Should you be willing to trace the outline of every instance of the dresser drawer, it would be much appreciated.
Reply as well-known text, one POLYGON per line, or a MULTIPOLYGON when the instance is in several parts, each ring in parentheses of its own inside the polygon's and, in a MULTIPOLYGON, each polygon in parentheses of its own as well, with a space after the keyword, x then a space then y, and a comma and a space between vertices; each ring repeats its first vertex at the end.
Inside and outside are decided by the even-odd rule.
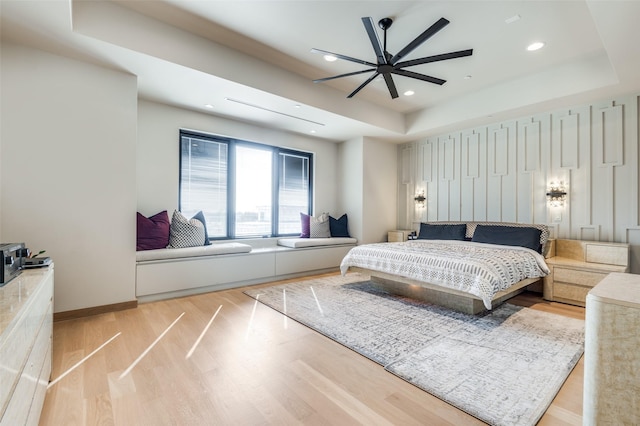
MULTIPOLYGON (((11 425, 26 425, 30 413, 36 389, 40 386, 42 386, 41 381, 48 381, 48 377, 44 379, 40 377, 48 357, 49 351, 51 346, 52 328, 52 304, 50 303, 47 311, 47 315, 40 326, 37 336, 23 369, 19 377, 18 382, 4 414, 2 418, 2 424, 11 425)), ((36 419, 35 412, 32 418, 36 419)), ((39 413, 41 405, 38 410, 39 413)))
POLYGON ((559 282, 554 282, 553 291, 553 300, 577 305, 585 307, 587 293, 593 288, 578 285, 559 282))
POLYGON ((45 359, 39 377, 36 390, 31 405, 26 424, 36 426, 38 425, 48 386, 52 367, 52 347, 49 346, 45 355, 45 359))
POLYGON ((575 284, 587 287, 587 291, 606 277, 607 273, 594 272, 569 268, 554 266, 553 276, 554 286, 560 282, 564 283, 575 284))
POLYGON ((388 242, 402 242, 406 241, 406 235, 404 232, 400 231, 389 231, 388 234, 388 242))
POLYGON ((415 231, 409 230, 391 230, 393 231, 388 231, 387 238, 388 236, 388 242, 404 242, 408 240, 409 239, 409 235, 415 231))

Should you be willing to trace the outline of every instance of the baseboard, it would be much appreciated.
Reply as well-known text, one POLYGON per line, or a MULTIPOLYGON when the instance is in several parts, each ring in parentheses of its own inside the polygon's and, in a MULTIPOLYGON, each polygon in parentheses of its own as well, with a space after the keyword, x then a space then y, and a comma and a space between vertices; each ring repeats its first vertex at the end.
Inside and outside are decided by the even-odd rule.
POLYGON ((136 308, 138 305, 137 299, 132 301, 94 307, 75 310, 62 312, 58 312, 54 313, 53 318, 54 322, 76 319, 94 315, 136 308))

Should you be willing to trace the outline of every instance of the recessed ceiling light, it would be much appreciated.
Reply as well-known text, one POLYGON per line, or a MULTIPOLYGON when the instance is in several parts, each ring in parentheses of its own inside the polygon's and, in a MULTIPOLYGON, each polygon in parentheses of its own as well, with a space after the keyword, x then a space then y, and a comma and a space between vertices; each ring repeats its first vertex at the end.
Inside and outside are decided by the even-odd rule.
POLYGON ((535 42, 531 44, 527 47, 528 52, 529 51, 535 51, 540 49, 545 46, 545 43, 541 42, 535 42))
POLYGON ((471 75, 467 75, 463 78, 466 80, 468 80, 472 78, 472 77, 471 75))
POLYGON ((408 90, 404 92, 404 95, 407 96, 411 96, 415 94, 416 93, 412 90, 408 90))
POLYGON ((207 108, 213 108, 213 105, 209 104, 203 105, 207 108))
POLYGON ((505 23, 509 24, 517 21, 521 19, 520 15, 517 14, 505 19, 505 23))
POLYGON ((299 108, 297 109, 301 108, 301 105, 300 104, 296 104, 295 106, 294 104, 294 108, 299 108))
POLYGON ((336 57, 332 55, 324 55, 324 59, 329 62, 333 62, 337 60, 337 57, 336 57))
POLYGON ((316 132, 316 130, 310 130, 310 132, 308 133, 315 134, 316 132))

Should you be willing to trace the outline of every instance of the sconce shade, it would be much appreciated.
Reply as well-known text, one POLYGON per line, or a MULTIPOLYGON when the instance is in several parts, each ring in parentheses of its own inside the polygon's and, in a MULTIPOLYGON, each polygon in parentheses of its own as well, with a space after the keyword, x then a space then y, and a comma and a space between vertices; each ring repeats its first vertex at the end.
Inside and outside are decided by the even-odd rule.
POLYGON ((561 181, 560 185, 556 185, 552 182, 550 188, 546 194, 548 201, 550 206, 555 207, 560 207, 564 206, 565 201, 567 193, 561 181))

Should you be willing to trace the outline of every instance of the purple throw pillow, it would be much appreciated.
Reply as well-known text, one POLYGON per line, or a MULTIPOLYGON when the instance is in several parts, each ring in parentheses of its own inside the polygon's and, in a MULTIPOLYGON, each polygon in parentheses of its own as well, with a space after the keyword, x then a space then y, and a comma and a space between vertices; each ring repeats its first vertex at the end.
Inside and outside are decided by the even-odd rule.
POLYGON ((302 230, 300 236, 302 238, 309 238, 310 236, 310 216, 306 214, 302 213, 300 213, 301 223, 301 228, 302 230))
POLYGON ((169 242, 170 228, 170 221, 166 210, 148 218, 138 212, 137 215, 137 239, 136 250, 139 251, 166 248, 169 242))

